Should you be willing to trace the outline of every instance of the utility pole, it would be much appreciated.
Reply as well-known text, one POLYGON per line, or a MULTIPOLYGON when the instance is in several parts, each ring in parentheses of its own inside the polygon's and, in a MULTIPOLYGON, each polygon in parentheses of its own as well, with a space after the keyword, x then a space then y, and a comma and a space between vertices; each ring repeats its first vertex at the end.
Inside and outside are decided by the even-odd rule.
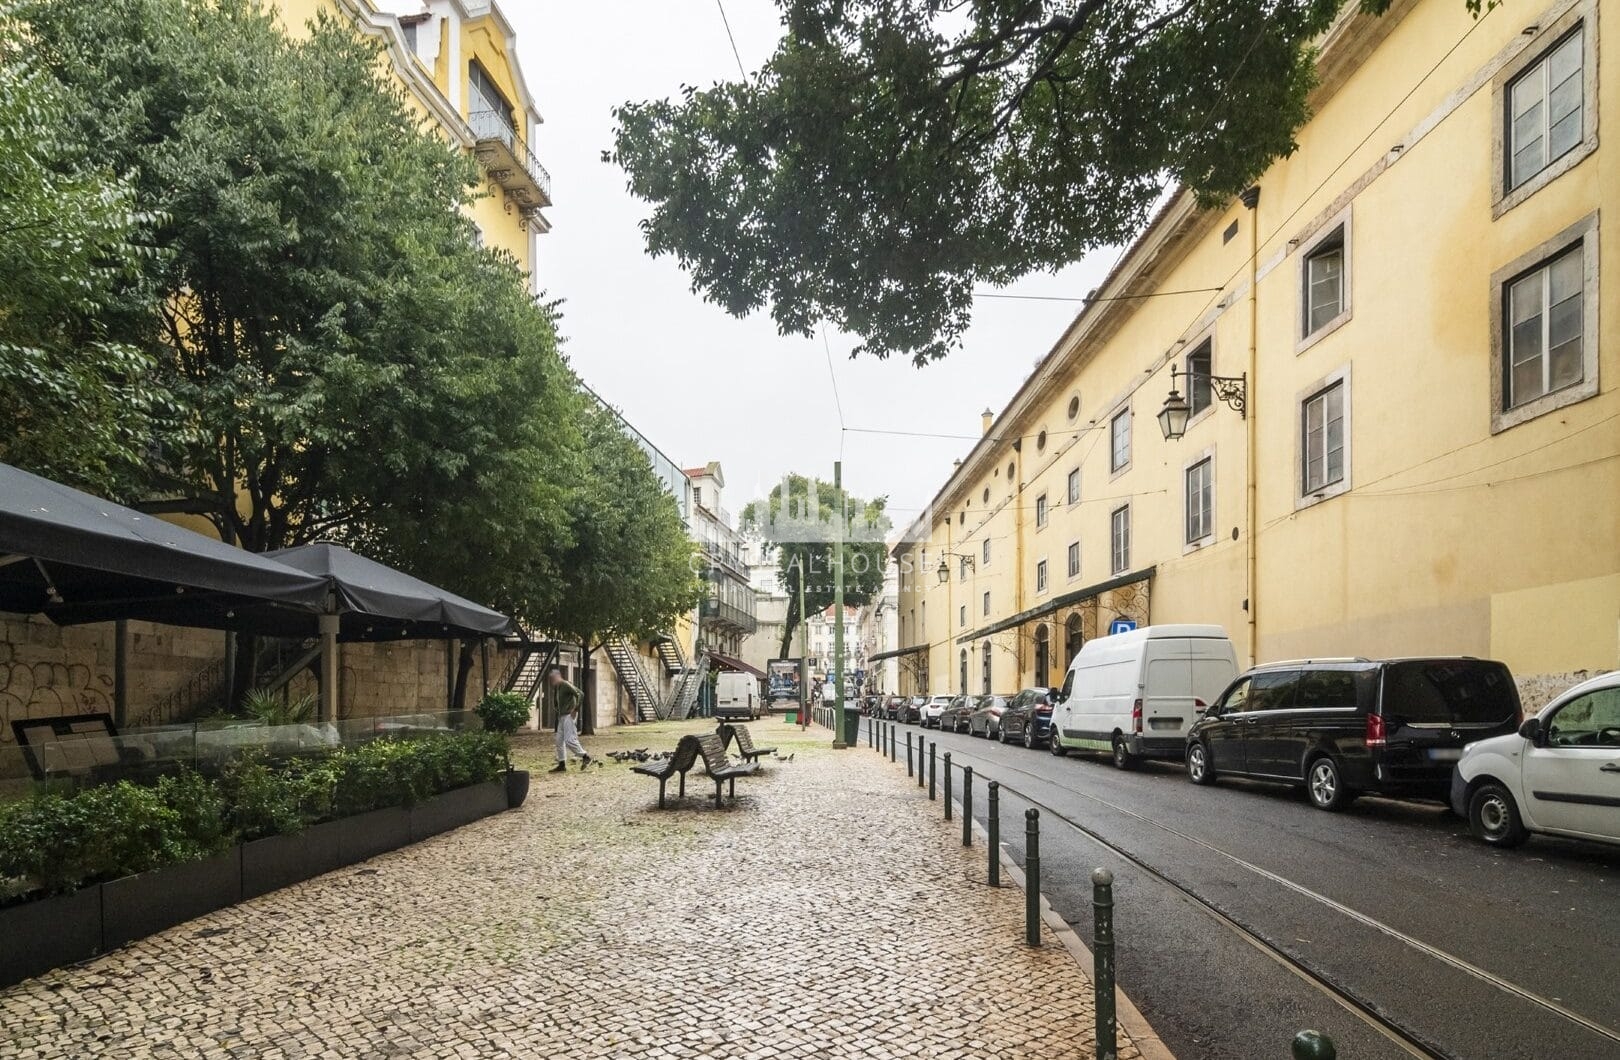
POLYGON ((834 705, 833 710, 835 733, 833 747, 840 750, 847 746, 843 739, 844 725, 844 537, 845 505, 841 482, 841 460, 834 463, 834 484, 839 504, 835 515, 834 596, 834 705))
POLYGON ((807 634, 807 617, 805 613, 805 568, 806 548, 802 546, 797 562, 798 570, 797 601, 799 624, 799 642, 800 650, 799 669, 800 709, 799 718, 802 730, 807 729, 810 723, 809 714, 811 707, 809 699, 809 676, 807 634))

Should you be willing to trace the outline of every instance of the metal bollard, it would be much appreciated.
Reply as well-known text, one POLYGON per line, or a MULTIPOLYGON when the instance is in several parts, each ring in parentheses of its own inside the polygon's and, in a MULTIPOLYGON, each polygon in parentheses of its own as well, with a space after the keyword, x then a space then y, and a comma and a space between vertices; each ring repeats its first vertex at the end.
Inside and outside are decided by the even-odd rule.
POLYGON ((1112 873, 1105 868, 1097 868, 1092 875, 1094 890, 1094 974, 1097 1056, 1099 1060, 1114 1060, 1117 1056, 1115 998, 1115 945, 1113 927, 1112 873))
POLYGON ((929 749, 928 790, 928 796, 931 802, 936 799, 936 760, 937 742, 930 742, 929 749))
POLYGON ((888 752, 891 763, 896 762, 896 745, 899 732, 899 725, 897 724, 891 727, 889 742, 888 752))
POLYGON ((988 849, 988 885, 994 887, 1000 887, 999 854, 999 782, 991 781, 988 785, 988 809, 987 813, 988 849))
POLYGON ((946 752, 943 757, 944 771, 944 788, 943 793, 944 819, 948 821, 952 819, 953 812, 952 795, 951 752, 946 752))
POLYGON ((971 848, 971 828, 973 820, 972 811, 972 790, 973 772, 971 767, 964 767, 962 819, 962 846, 971 848))
POLYGON ((917 784, 920 789, 925 786, 923 752, 924 741, 924 734, 919 733, 917 740, 917 754, 916 773, 917 784))
POLYGON ((1336 1048, 1331 1038, 1317 1031, 1308 1029, 1298 1033, 1292 1041, 1291 1050, 1294 1060, 1336 1060, 1336 1048))
POLYGON ((907 774, 908 778, 912 776, 914 771, 913 764, 912 741, 911 734, 908 732, 906 736, 906 756, 907 774))
MULTIPOLYGON (((1026 943, 1031 946, 1040 946, 1040 867, 1039 844, 1039 811, 1032 807, 1026 811, 1025 864, 1026 930, 1026 943)), ((1103 1060, 1100 1052, 1098 1060, 1103 1060)))

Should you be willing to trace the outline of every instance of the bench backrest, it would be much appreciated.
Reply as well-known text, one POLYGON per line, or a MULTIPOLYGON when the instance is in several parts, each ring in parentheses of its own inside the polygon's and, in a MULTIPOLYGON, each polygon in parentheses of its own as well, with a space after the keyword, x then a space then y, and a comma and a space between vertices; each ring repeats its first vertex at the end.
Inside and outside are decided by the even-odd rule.
POLYGON ((745 726, 732 726, 733 735, 740 753, 747 755, 754 753, 755 746, 752 740, 750 730, 745 726))
POLYGON ((680 738, 671 757, 671 772, 685 773, 692 769, 700 752, 700 743, 698 737, 691 735, 685 735, 680 738))
POLYGON ((725 745, 717 731, 696 737, 699 749, 705 761, 707 768, 711 773, 730 768, 733 764, 726 755, 725 745))

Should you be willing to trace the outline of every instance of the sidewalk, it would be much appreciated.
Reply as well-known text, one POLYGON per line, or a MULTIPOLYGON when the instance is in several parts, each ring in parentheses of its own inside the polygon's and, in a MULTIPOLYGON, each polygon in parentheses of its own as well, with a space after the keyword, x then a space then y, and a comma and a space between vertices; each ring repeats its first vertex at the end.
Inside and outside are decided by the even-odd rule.
MULTIPOLYGON (((0 992, 0 1059, 83 1057, 442 1057, 1029 1058, 1092 1056, 1091 986, 1061 942, 1024 946, 1021 891, 985 887, 983 846, 962 850, 960 832, 897 767, 868 749, 832 752, 826 730, 785 726, 778 717, 753 725, 756 741, 795 755, 737 783, 737 804, 716 812, 701 766, 689 777, 686 802, 656 811, 657 783, 611 761, 587 774, 548 775, 549 733, 519 749, 536 776, 524 808, 203 918, 89 963, 0 992)), ((672 748, 678 733, 709 728, 711 721, 640 726, 585 740, 594 754, 618 748, 672 748)), ((1140 1056, 1122 1030, 1120 1057, 1140 1056)))

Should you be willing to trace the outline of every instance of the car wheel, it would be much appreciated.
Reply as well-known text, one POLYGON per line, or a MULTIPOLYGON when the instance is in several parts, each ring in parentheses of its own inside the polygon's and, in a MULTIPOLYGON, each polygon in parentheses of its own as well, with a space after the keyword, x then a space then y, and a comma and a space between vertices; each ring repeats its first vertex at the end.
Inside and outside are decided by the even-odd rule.
POLYGON ((1324 756, 1314 760, 1308 765, 1306 775, 1307 791, 1311 801, 1317 808, 1328 811, 1338 811, 1351 800, 1345 788, 1339 768, 1332 758, 1324 756))
POLYGON ((1009 735, 1004 725, 998 727, 997 734, 997 738, 1004 746, 1010 742, 1009 735))
POLYGON ((1471 832, 1480 840, 1490 845, 1502 847, 1514 847, 1523 843, 1528 836, 1513 798, 1503 785, 1492 782, 1483 785, 1474 792, 1468 803, 1468 820, 1471 832))
POLYGON ((1128 770, 1134 767, 1136 760, 1130 753, 1122 736, 1115 735, 1112 745, 1112 761, 1116 768, 1123 770, 1128 770))
POLYGON ((1052 755, 1056 757, 1066 757, 1068 750, 1059 740, 1057 729, 1055 725, 1048 739, 1048 747, 1052 755))
POLYGON ((1024 747, 1033 751, 1036 745, 1033 726, 1026 725, 1024 729, 1022 742, 1024 747))
POLYGON ((1215 775, 1210 765, 1207 748, 1199 741, 1190 744, 1187 751, 1186 762, 1188 778, 1193 784, 1208 785, 1214 783, 1215 775))

